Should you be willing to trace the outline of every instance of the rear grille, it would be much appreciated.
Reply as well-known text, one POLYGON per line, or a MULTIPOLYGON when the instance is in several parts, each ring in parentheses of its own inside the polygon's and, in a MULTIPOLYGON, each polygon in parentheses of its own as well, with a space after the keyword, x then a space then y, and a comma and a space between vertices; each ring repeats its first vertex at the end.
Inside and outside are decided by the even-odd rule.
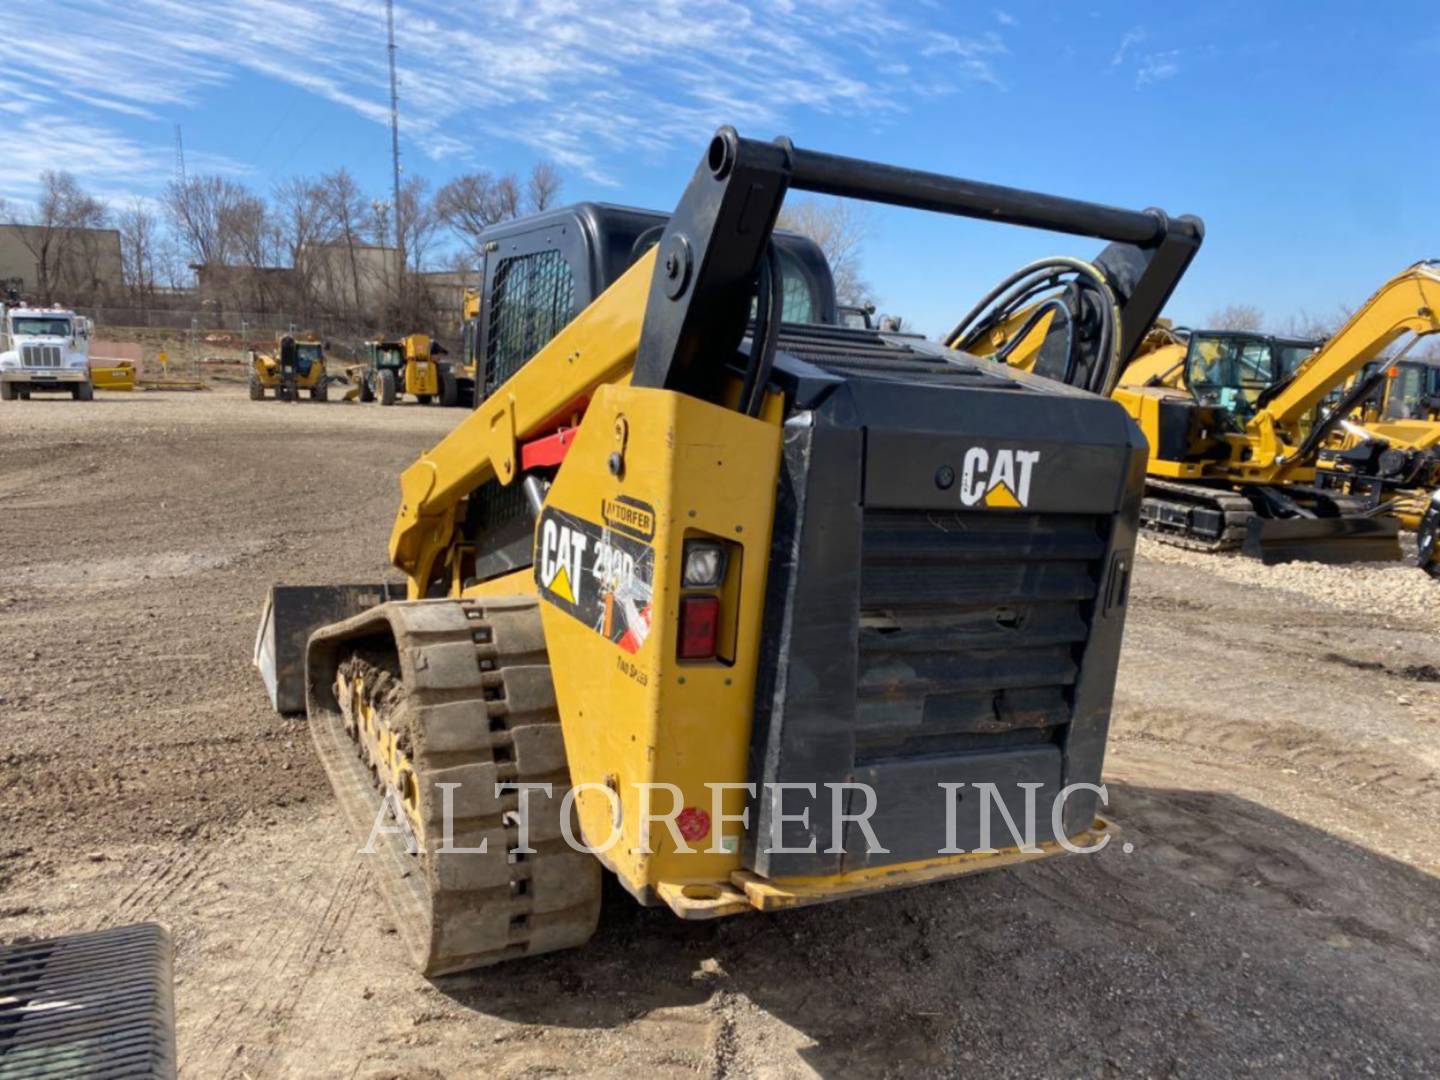
POLYGON ((21 365, 28 368, 59 368, 62 363, 62 351, 59 346, 44 344, 27 344, 22 346, 21 353, 21 365))
POLYGON ((1105 519, 1092 516, 867 510, 864 519, 858 671, 857 763, 1048 742, 1070 717, 1072 689, 1089 632, 1089 619, 1105 548, 1105 519))

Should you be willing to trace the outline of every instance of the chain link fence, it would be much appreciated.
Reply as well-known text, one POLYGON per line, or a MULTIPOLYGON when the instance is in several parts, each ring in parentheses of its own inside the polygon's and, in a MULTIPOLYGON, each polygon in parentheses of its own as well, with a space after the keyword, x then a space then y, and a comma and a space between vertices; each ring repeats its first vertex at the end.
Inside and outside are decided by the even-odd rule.
POLYGON ((76 309, 100 328, 112 327, 139 328, 205 333, 230 332, 243 336, 267 338, 290 330, 313 331, 323 336, 356 337, 374 332, 372 328, 349 321, 323 317, 300 318, 293 314, 281 312, 242 312, 213 309, 194 310, 99 305, 76 309))

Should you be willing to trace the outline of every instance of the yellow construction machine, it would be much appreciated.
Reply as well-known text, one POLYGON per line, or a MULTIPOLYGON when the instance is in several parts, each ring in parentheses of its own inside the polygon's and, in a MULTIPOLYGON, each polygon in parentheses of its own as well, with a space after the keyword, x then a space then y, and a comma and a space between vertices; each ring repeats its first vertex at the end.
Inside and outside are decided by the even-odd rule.
POLYGON ((320 756, 418 966, 434 975, 581 945, 596 928, 604 870, 639 900, 691 920, 782 909, 947 879, 1103 842, 1098 790, 1133 560, 1146 454, 1138 428, 1114 401, 908 336, 840 324, 830 266, 813 241, 774 230, 785 192, 795 189, 1111 240, 1110 253, 1131 268, 1108 354, 1080 356, 1084 370, 1129 359, 1202 242, 1198 219, 1107 207, 745 139, 725 127, 714 136, 673 215, 586 203, 496 227, 487 265, 475 411, 403 473, 388 556, 404 578, 403 601, 379 586, 273 588, 255 654, 277 709, 305 708, 320 756))
POLYGON ((462 362, 454 367, 459 403, 465 406, 474 406, 478 400, 476 389, 483 374, 477 361, 482 334, 481 318, 481 290, 467 288, 464 293, 462 312, 462 362))
POLYGON ((1411 530, 1417 530, 1429 505, 1431 489, 1440 484, 1440 364, 1431 361, 1391 358, 1369 362, 1354 382, 1370 387, 1369 396, 1361 400, 1350 416, 1343 419, 1319 453, 1319 480, 1335 489, 1364 496, 1411 530))
POLYGON ((1417 528, 1417 560, 1419 567, 1433 577, 1440 579, 1440 488, 1431 494, 1428 506, 1417 528))
POLYGON ((1144 527, 1162 541, 1206 551, 1236 548, 1271 563, 1299 558, 1338 562, 1398 558, 1397 525, 1374 499, 1329 483, 1320 453, 1339 426, 1376 389, 1380 375, 1358 381, 1354 378, 1400 339, 1434 334, 1439 327, 1440 277, 1434 263, 1419 263, 1389 281, 1325 344, 1237 331, 1191 332, 1129 365, 1088 369, 1078 346, 1107 334, 1105 315, 1118 275, 1115 267, 1098 267, 1069 260, 1039 264, 1004 282, 951 333, 952 345, 985 352, 1028 371, 1079 380, 1092 389, 1111 394, 1139 424, 1149 444, 1147 493, 1142 515, 1144 527))
POLYGON ((324 343, 312 336, 298 337, 289 333, 278 335, 274 350, 268 353, 250 349, 249 396, 251 400, 262 400, 269 390, 277 401, 298 401, 301 393, 307 391, 313 401, 325 401, 329 395, 324 343))
POLYGON ((427 335, 416 333, 397 339, 365 342, 366 363, 346 369, 361 401, 392 405, 403 395, 412 395, 421 405, 435 402, 448 407, 457 403, 457 385, 448 363, 442 360, 445 350, 427 335))

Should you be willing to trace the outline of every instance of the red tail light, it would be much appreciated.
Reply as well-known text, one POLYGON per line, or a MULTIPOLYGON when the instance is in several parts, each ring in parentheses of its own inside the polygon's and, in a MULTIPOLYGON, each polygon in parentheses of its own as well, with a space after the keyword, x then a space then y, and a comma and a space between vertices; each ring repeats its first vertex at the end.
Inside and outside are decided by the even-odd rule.
POLYGON ((718 646, 719 618, 719 599, 713 596, 690 596, 681 598, 680 611, 679 658, 683 660, 713 659, 716 655, 718 646))

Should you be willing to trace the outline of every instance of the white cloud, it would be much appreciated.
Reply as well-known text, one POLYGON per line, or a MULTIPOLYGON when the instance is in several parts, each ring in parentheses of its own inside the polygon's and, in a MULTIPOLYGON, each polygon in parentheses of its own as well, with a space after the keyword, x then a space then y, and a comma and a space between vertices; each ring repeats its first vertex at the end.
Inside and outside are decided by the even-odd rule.
POLYGON ((998 9, 994 11, 994 16, 997 22, 1002 26, 1011 27, 1018 25, 1018 21, 1015 16, 1006 11, 998 9))
POLYGON ((1148 35, 1143 28, 1137 28, 1124 33, 1119 45, 1110 62, 1111 67, 1118 67, 1124 63, 1127 54, 1131 48, 1143 42, 1148 35))
MULTIPOLYGON (((900 0, 810 0, 805 4, 765 0, 486 0, 460 10, 448 0, 402 0, 396 8, 402 127, 407 147, 437 159, 468 156, 482 162, 494 140, 517 143, 597 179, 606 179, 615 160, 694 144, 721 122, 767 137, 807 112, 836 116, 899 113, 916 94, 949 92, 969 84, 1002 85, 995 63, 1008 51, 996 30, 961 37, 926 30, 900 0), (909 65, 930 57, 925 83, 916 86, 909 65)), ((0 45, 0 68, 89 107, 132 117, 170 119, 222 88, 241 94, 259 78, 332 103, 379 125, 389 121, 383 7, 374 0, 228 0, 222 3, 169 0, 11 0, 0 45)), ((229 151, 238 157, 257 153, 258 139, 229 151)), ((1013 25, 1004 11, 994 13, 1001 26, 1013 25)))
POLYGON ((1171 49, 1143 52, 1137 52, 1136 47, 1147 41, 1150 35, 1142 26, 1125 32, 1110 62, 1110 69, 1117 69, 1125 66, 1135 71, 1135 88, 1139 88, 1167 80, 1179 74, 1182 69, 1180 62, 1181 50, 1171 49))
POLYGON ((1141 58, 1136 77, 1136 87, 1163 81, 1173 77, 1182 70, 1178 60, 1181 54, 1179 49, 1146 54, 1141 58))

